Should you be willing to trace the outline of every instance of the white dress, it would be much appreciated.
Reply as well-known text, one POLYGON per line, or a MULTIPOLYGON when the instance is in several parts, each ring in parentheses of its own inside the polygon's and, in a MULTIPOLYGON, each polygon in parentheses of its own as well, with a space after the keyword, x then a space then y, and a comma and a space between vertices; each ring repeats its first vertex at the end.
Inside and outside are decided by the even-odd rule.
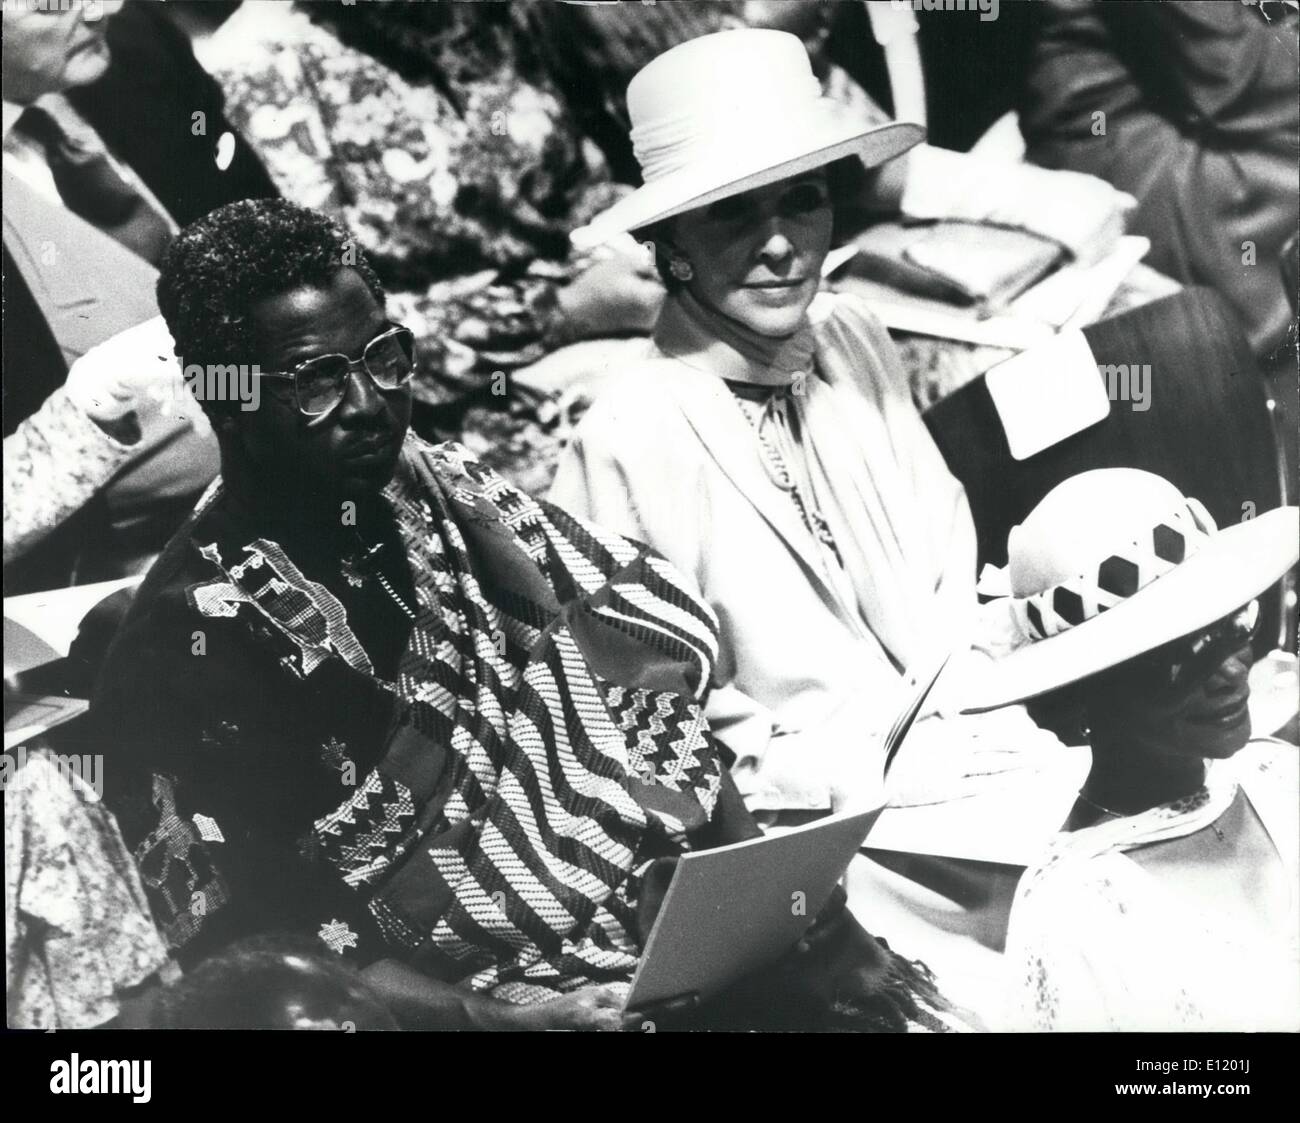
POLYGON ((1296 863, 1300 852, 1299 773, 1296 747, 1263 741, 1252 743, 1232 760, 1210 764, 1205 788, 1193 798, 1057 837, 1043 860, 1020 881, 1010 919, 1006 956, 1014 990, 1002 1029, 1080 1031, 1295 1031, 1300 1028, 1300 874, 1296 863), (1265 942, 1246 936, 1230 912, 1204 909, 1129 857, 1126 850, 1183 836, 1210 826, 1231 804, 1241 787, 1287 869, 1290 898, 1286 921, 1265 942))

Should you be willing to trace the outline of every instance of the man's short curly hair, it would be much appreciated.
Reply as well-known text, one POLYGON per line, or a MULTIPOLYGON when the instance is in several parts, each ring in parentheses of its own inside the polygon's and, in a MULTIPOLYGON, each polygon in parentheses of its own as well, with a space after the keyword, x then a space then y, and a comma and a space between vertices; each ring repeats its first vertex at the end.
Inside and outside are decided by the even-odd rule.
POLYGON ((301 287, 327 287, 340 268, 354 268, 382 306, 386 295, 376 274, 346 227, 325 215, 276 198, 239 201, 219 208, 184 228, 176 237, 165 255, 157 285, 157 303, 174 339, 176 353, 187 366, 254 362, 249 310, 256 302, 301 287))

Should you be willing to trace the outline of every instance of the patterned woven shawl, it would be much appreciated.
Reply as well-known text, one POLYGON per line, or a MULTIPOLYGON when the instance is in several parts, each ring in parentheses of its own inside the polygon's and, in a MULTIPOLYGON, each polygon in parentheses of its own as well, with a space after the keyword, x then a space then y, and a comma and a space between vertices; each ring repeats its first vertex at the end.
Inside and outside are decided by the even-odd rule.
MULTIPOLYGON (((390 943, 407 950, 413 964, 450 972, 474 988, 514 1002, 540 1001, 591 982, 628 980, 639 956, 632 923, 641 874, 654 858, 689 848, 688 833, 710 821, 722 778, 699 703, 717 653, 716 621, 668 564, 639 545, 589 526, 522 493, 454 445, 431 446, 411 439, 396 477, 386 491, 406 545, 419 605, 395 689, 410 705, 410 722, 394 739, 386 756, 344 805, 315 824, 321 851, 351 886, 370 889, 369 908, 390 943), (428 763, 445 753, 447 765, 435 771, 428 763)), ((337 627, 329 645, 346 659, 353 645, 338 642, 337 627)))

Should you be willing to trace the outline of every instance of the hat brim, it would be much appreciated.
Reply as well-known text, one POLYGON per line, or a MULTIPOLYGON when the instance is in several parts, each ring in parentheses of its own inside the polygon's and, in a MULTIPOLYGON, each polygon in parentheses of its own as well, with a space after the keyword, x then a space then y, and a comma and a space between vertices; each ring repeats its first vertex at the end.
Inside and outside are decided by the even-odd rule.
POLYGON ((635 231, 687 211, 824 166, 846 156, 857 155, 868 168, 885 163, 923 141, 926 132, 918 125, 905 122, 890 123, 863 130, 859 121, 845 119, 843 114, 835 114, 830 121, 771 141, 753 153, 749 162, 739 161, 731 154, 693 163, 642 186, 569 236, 577 250, 593 248, 620 234, 635 231))
POLYGON ((1060 634, 1029 644, 983 666, 982 672, 962 694, 962 713, 982 712, 1034 698, 1122 663, 1220 620, 1269 588, 1300 560, 1300 508, 1286 506, 1218 532, 1194 555, 1113 608, 1060 634))

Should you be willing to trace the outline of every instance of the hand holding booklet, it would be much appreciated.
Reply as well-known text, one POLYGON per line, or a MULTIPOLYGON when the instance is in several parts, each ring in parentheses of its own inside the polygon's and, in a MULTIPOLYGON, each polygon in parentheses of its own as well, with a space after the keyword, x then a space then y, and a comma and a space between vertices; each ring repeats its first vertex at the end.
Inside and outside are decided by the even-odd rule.
POLYGON ((679 862, 640 960, 625 1007, 638 1011, 692 994, 704 1000, 744 976, 780 958, 800 939, 826 904, 881 809, 836 814, 788 831, 684 855, 679 862))
MULTIPOLYGON (((742 977, 774 961, 792 948, 817 918, 884 807, 843 811, 795 828, 717 848, 688 853, 680 859, 642 954, 624 1009, 641 1010, 690 995, 705 1000, 742 977)), ((945 664, 946 659, 928 667, 916 682, 885 740, 884 755, 887 769, 945 664)))

